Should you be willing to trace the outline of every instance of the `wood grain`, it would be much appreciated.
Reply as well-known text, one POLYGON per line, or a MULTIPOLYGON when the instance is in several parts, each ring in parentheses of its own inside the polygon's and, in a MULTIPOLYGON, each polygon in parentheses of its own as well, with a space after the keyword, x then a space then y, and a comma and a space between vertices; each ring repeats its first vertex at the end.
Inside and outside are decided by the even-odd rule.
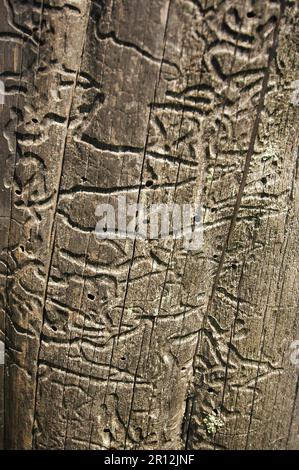
POLYGON ((299 449, 298 368, 290 360, 291 342, 299 338, 298 305, 298 209, 298 104, 292 98, 294 81, 299 80, 299 9, 296 1, 184 0, 0 0, 0 78, 6 86, 5 104, 1 110, 0 255, 0 339, 6 342, 6 365, 0 369, 0 438, 7 449, 299 449), (115 203, 121 193, 132 203, 188 203, 200 200, 204 215, 204 246, 199 250, 187 252, 181 240, 99 240, 95 234, 97 204, 115 203), (225 424, 214 436, 206 432, 204 416, 217 413, 225 424))

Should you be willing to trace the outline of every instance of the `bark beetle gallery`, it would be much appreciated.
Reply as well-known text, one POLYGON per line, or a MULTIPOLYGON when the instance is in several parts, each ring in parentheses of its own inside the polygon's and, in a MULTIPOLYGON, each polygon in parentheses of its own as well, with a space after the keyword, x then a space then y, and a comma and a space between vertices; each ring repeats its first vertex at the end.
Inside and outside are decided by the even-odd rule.
POLYGON ((298 1, 281 0, 0 0, 1 87, 0 232, 0 359, 1 446, 13 449, 299 449, 299 419, 298 218, 299 18, 298 1), (170 236, 162 239, 98 238, 95 232, 98 204, 114 204, 121 193, 132 204, 189 204, 201 201, 204 245, 189 251, 181 240, 170 236))

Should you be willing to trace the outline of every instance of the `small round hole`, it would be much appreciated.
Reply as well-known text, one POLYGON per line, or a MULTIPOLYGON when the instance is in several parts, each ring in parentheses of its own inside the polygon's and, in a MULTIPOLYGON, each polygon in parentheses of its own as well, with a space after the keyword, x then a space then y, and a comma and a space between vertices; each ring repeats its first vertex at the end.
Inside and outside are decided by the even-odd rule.
POLYGON ((23 253, 25 250, 25 249, 23 245, 20 245, 20 249, 23 253))
POLYGON ((95 300, 95 296, 93 295, 94 294, 88 293, 87 298, 88 296, 88 299, 92 301, 95 300))
POLYGON ((254 11, 250 11, 247 13, 247 17, 250 18, 254 18, 256 15, 254 11))
POLYGON ((35 118, 33 118, 32 121, 34 123, 38 123, 38 120, 35 118))
POLYGON ((264 184, 268 183, 267 182, 267 178, 266 177, 262 177, 264 178, 261 178, 261 182, 264 184))
POLYGON ((21 190, 20 189, 16 189, 15 192, 17 195, 21 195, 21 190))
POLYGON ((123 355, 121 358, 122 361, 125 361, 126 359, 125 355, 124 357, 123 355))
POLYGON ((107 433, 111 431, 110 430, 109 428, 105 428, 104 427, 103 432, 107 433))
POLYGON ((151 187, 153 185, 153 181, 152 180, 148 180, 148 182, 147 180, 145 184, 146 186, 147 187, 151 187))
POLYGON ((55 333, 57 331, 57 327, 54 325, 53 324, 52 329, 55 333))
POLYGON ((81 177, 81 181, 83 182, 87 182, 87 178, 85 177, 81 177))
POLYGON ((208 393, 213 393, 216 391, 211 387, 208 388, 208 393))
POLYGON ((218 411, 215 407, 213 410, 216 415, 218 415, 218 411))

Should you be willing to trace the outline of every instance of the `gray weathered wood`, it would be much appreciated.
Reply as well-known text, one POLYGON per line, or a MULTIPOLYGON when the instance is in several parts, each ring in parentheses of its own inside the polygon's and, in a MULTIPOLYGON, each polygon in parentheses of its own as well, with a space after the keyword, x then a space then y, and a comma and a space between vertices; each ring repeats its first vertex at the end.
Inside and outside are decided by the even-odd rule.
POLYGON ((298 308, 298 109, 292 85, 299 77, 298 1, 184 0, 27 0, 0 0, 1 79, 6 82, 6 102, 1 112, 0 255, 1 310, 0 331, 6 342, 5 378, 0 383, 4 399, 4 447, 16 449, 299 449, 298 367, 290 362, 291 341, 299 339, 298 308), (201 250, 187 252, 181 240, 98 240, 95 234, 97 204, 115 203, 118 194, 126 194, 130 202, 157 203, 190 203, 199 197, 204 210, 204 244, 201 250), (208 434, 203 419, 216 411, 225 424, 215 435, 208 434))

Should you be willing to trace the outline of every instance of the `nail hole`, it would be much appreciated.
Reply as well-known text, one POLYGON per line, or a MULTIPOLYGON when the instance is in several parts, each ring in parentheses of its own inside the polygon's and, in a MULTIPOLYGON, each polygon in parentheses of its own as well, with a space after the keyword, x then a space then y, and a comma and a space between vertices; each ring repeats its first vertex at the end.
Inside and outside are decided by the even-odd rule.
POLYGON ((21 195, 21 190, 20 189, 16 189, 15 192, 17 195, 21 195))
POLYGON ((33 118, 32 121, 34 123, 38 123, 38 120, 35 118, 33 118))
POLYGON ((95 296, 93 294, 89 293, 87 295, 88 299, 93 300, 91 301, 95 300, 95 296))
POLYGON ((57 327, 54 325, 53 324, 52 329, 55 333, 57 331, 57 327))
POLYGON ((261 182, 264 184, 268 183, 267 182, 267 178, 266 177, 262 177, 264 178, 261 178, 261 182))
POLYGON ((147 187, 151 187, 153 185, 153 181, 152 180, 148 180, 148 182, 147 180, 145 184, 146 186, 147 187))

